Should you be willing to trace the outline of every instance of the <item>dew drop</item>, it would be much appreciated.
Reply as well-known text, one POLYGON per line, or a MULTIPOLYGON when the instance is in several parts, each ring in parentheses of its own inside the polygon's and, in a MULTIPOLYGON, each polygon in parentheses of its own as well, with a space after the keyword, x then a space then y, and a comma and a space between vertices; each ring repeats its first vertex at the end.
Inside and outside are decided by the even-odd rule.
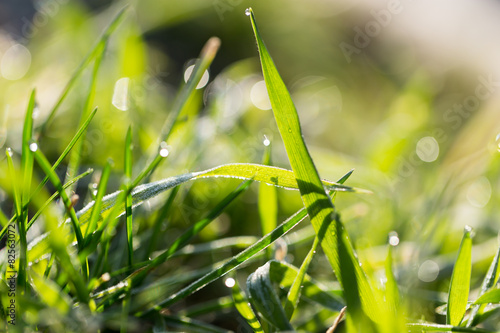
POLYGON ((40 113, 40 109, 38 105, 39 104, 35 104, 35 106, 32 113, 32 119, 36 119, 38 118, 40 113))
MULTIPOLYGON (((196 88, 196 89, 200 89, 207 85, 207 84, 209 80, 209 74, 207 70, 205 70, 196 88)), ((190 78, 195 66, 196 65, 191 65, 185 70, 184 75, 184 79, 186 83, 190 78)))
POLYGON ((36 142, 31 142, 33 143, 30 143, 29 147, 30 151, 35 152, 38 150, 38 146, 36 142))
POLYGON ((245 9, 245 14, 246 16, 250 16, 251 14, 251 10, 252 9, 249 8, 245 9))
POLYGON ((13 156, 13 152, 11 148, 10 147, 6 149, 6 154, 7 152, 8 156, 12 157, 13 156))
POLYGON ((105 273, 101 276, 101 280, 104 282, 108 282, 111 278, 110 274, 106 272, 107 273, 105 273))
POLYGON ((399 244, 400 240, 398 236, 397 232, 393 231, 389 233, 389 244, 392 246, 397 246, 399 244))
POLYGON ((266 145, 266 147, 270 145, 271 142, 270 141, 267 137, 268 136, 264 135, 264 138, 263 143, 265 147, 266 145))
POLYGON ((496 137, 496 145, 497 151, 499 151, 500 153, 500 133, 498 133, 496 137))
POLYGON ((168 149, 164 148, 162 148, 159 153, 161 157, 166 157, 170 154, 169 153, 168 149))
POLYGON ((471 233, 473 230, 471 226, 467 225, 464 227, 464 231, 468 233, 471 233))
POLYGON ((122 111, 127 111, 129 107, 128 91, 130 79, 127 77, 123 77, 116 81, 114 89, 114 91, 112 99, 112 104, 118 109, 122 111))
POLYGON ((227 278, 224 283, 225 283, 226 287, 230 288, 234 287, 236 283, 235 279, 231 278, 227 278))

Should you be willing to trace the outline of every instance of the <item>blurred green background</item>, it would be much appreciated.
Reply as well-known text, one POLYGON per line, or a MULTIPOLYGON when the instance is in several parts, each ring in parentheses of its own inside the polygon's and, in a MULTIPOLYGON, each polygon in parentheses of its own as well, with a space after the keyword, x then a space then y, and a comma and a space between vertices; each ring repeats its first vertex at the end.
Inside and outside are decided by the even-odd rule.
MULTIPOLYGON (((362 262, 375 273, 382 267, 389 232, 396 231, 401 242, 395 253, 399 277, 406 287, 446 292, 453 263, 465 224, 475 229, 473 283, 477 287, 497 247, 499 187, 500 145, 500 47, 498 43, 500 4, 496 1, 445 1, 438 4, 431 1, 277 1, 259 2, 238 0, 190 1, 97 1, 47 0, 30 2, 0 0, 0 147, 20 152, 22 124, 30 90, 37 88, 38 115, 34 126, 43 122, 71 75, 115 13, 127 3, 132 8, 112 38, 100 71, 94 104, 100 108, 87 133, 82 167, 102 168, 107 158, 115 160, 115 173, 108 191, 117 189, 120 184, 125 133, 129 125, 133 125, 135 165, 139 171, 148 152, 156 148, 156 140, 187 70, 211 35, 219 37, 222 44, 210 70, 208 83, 192 99, 168 144, 170 155, 153 179, 235 162, 262 162, 265 137, 272 141, 272 160, 275 165, 290 168, 268 103, 258 60, 257 50, 245 8, 253 6, 263 36, 298 108, 304 136, 322 178, 335 180, 354 167, 356 169, 348 184, 372 190, 373 195, 339 194, 336 204, 358 250, 362 262), (128 93, 120 102, 115 92, 116 81, 128 77, 128 93)), ((63 104, 40 145, 44 153, 56 158, 76 131, 88 89, 89 68, 63 104)), ((224 180, 206 180, 185 185, 175 211, 177 231, 183 230, 222 198, 239 182, 224 180)), ((256 185, 248 192, 201 235, 207 239, 233 235, 259 235, 256 185)), ((302 206, 298 192, 279 191, 279 221, 283 220, 302 206)), ((320 256, 311 266, 311 274, 332 278, 320 256)), ((290 248, 288 260, 299 265, 308 247, 290 248)), ((89 198, 88 180, 81 182, 77 191, 81 198, 89 198)), ((0 189, 1 208, 8 212, 12 204, 0 189)), ((154 211, 160 201, 152 200, 147 209, 154 211)), ((148 228, 147 214, 139 228, 148 228)))

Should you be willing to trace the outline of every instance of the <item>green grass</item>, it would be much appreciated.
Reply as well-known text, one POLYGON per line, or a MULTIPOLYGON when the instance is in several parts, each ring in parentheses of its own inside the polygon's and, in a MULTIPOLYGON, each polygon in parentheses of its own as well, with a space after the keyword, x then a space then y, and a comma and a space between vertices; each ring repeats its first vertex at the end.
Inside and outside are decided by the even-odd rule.
POLYGON ((437 209, 444 196, 432 197, 426 224, 414 239, 409 237, 412 226, 400 226, 399 245, 377 240, 389 236, 384 223, 393 216, 380 203, 364 217, 362 205, 379 195, 371 182, 363 183, 349 167, 335 175, 337 182, 322 177, 321 155, 311 146, 291 91, 280 75, 280 64, 273 61, 258 27, 253 9, 248 9, 248 35, 253 28, 260 64, 275 121, 273 144, 258 145, 256 157, 248 161, 241 145, 228 163, 217 146, 242 141, 252 133, 246 127, 257 121, 250 115, 240 115, 231 136, 207 138, 205 130, 212 124, 219 131, 217 120, 223 122, 217 103, 205 102, 202 90, 196 89, 205 71, 211 67, 222 41, 212 36, 201 50, 191 77, 175 91, 167 109, 147 113, 145 104, 131 96, 131 110, 118 114, 102 102, 109 93, 106 76, 112 74, 107 57, 124 51, 112 43, 117 39, 131 40, 129 34, 135 26, 133 15, 126 8, 119 11, 74 72, 42 120, 33 116, 39 92, 32 91, 20 129, 19 150, 7 148, 5 158, 0 159, 0 238, 5 246, 0 252, 0 321, 0 330, 54 332, 102 331, 109 332, 169 331, 174 332, 276 332, 281 331, 334 332, 496 332, 500 295, 498 287, 500 250, 488 252, 479 264, 473 251, 492 243, 483 231, 477 241, 467 226, 461 240, 431 241, 436 234, 444 238, 437 209), (423 286, 415 281, 420 273, 414 262, 428 257, 442 265, 432 285, 423 286), (71 114, 79 120, 54 149, 51 143, 63 126, 65 102, 77 107, 71 114), (85 153, 85 147, 98 130, 109 150, 85 153), (126 126, 109 134, 102 125, 107 116, 126 120, 126 126), (9 322, 8 305, 15 303, 15 325, 9 322), (14 287, 7 282, 12 271, 18 272, 14 287))

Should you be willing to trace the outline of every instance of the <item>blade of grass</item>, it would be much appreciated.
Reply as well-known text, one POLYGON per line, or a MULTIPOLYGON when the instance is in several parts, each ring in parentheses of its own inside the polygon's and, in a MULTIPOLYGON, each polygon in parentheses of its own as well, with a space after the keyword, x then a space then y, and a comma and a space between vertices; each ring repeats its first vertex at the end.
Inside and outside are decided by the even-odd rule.
POLYGON ((260 312, 261 316, 265 319, 280 331, 292 331, 293 329, 282 306, 279 298, 271 283, 270 274, 270 262, 267 262, 266 264, 260 267, 253 273, 249 275, 246 283, 248 292, 250 296, 250 301, 255 308, 260 312))
POLYGON ((186 329, 190 332, 196 333, 197 332, 203 333, 207 332, 220 333, 229 333, 232 331, 225 330, 212 325, 207 324, 198 320, 193 319, 186 317, 174 316, 170 315, 161 316, 166 322, 168 324, 181 329, 186 329))
MULTIPOLYGON (((498 280, 500 271, 498 269, 500 257, 500 247, 496 253, 494 257, 486 275, 482 283, 480 292, 478 300, 496 284, 498 280)), ((474 305, 468 320, 466 327, 471 327, 475 325, 476 318, 479 314, 483 312, 485 305, 474 305)))
POLYGON ((232 295, 234 303, 234 307, 236 308, 239 313, 245 320, 255 333, 263 332, 261 333, 265 332, 264 331, 259 321, 250 304, 248 299, 244 293, 241 289, 237 280, 235 278, 235 284, 232 288, 232 295))
POLYGON ((451 279, 449 292, 446 322, 448 325, 457 326, 459 325, 466 311, 470 286, 471 272, 471 248, 472 250, 471 228, 467 226, 464 231, 464 235, 461 242, 458 255, 456 260, 451 279))
POLYGON ((302 199, 318 236, 323 239, 321 245, 339 281, 343 287, 349 313, 353 316, 352 322, 358 322, 358 330, 367 329, 370 319, 376 321, 378 317, 379 303, 376 299, 367 278, 358 261, 348 237, 347 233, 336 214, 334 208, 323 187, 317 171, 303 139, 298 115, 289 93, 274 64, 260 36, 252 9, 248 9, 247 13, 250 17, 253 30, 257 41, 262 69, 274 115, 287 152, 288 157, 298 183, 302 199), (365 312, 369 318, 365 316, 365 312))
POLYGON ((107 44, 111 35, 116 29, 121 22, 128 7, 123 7, 118 13, 111 22, 95 45, 89 52, 72 75, 53 108, 51 110, 47 118, 41 126, 36 139, 41 139, 44 135, 53 119, 60 106, 77 80, 81 75, 83 71, 100 52, 103 46, 107 44))
MULTIPOLYGON (((125 204, 126 220, 126 227, 128 250, 128 264, 130 268, 133 264, 133 241, 132 208, 132 198, 131 189, 127 195, 125 204)), ((131 126, 128 129, 125 142, 124 163, 124 172, 126 179, 127 186, 132 178, 132 131, 131 126)))
MULTIPOLYGON (((181 89, 175 99, 170 113, 162 129, 159 137, 161 142, 167 142, 177 122, 180 115, 195 91, 204 73, 210 66, 220 46, 220 39, 216 37, 211 37, 206 43, 203 48, 192 72, 186 84, 181 89)), ((149 170, 149 174, 153 173, 158 165, 161 163, 162 159, 157 156, 147 165, 144 171, 149 170)))
MULTIPOLYGON (((90 114, 74 136, 63 152, 52 166, 52 170, 55 171, 60 164, 68 154, 87 129, 90 123, 97 111, 96 107, 90 114)), ((49 179, 47 175, 43 180, 38 186, 33 193, 32 197, 38 194, 43 187, 49 179)))
POLYGON ((102 200, 104 196, 106 190, 110 175, 111 171, 111 167, 112 161, 108 160, 102 172, 100 181, 98 186, 96 198, 93 205, 89 220, 88 226, 86 230, 85 236, 86 240, 85 243, 87 246, 92 236, 92 233, 96 230, 99 217, 100 217, 100 209, 102 204, 102 200))
POLYGON ((310 250, 301 265, 299 272, 296 277, 287 295, 287 299, 285 305, 285 312, 288 319, 291 320, 295 309, 296 308, 301 294, 302 284, 307 271, 310 264, 320 242, 318 237, 315 237, 313 244, 310 250))
POLYGON ((162 223, 166 218, 171 208, 175 198, 181 186, 178 186, 173 188, 168 198, 165 203, 161 208, 154 222, 153 227, 153 231, 151 237, 149 241, 148 248, 144 256, 144 260, 148 259, 154 250, 155 250, 158 239, 161 233, 162 223))
MULTIPOLYGON (((264 235, 272 231, 277 225, 277 217, 278 213, 277 200, 277 190, 274 186, 270 186, 264 183, 260 183, 259 185, 258 206, 262 232, 263 236, 264 235)), ((265 150, 263 162, 264 165, 271 165, 271 145, 268 145, 265 150)), ((267 251, 268 260, 272 258, 272 249, 273 248, 269 247, 265 250, 267 251)))
POLYGON ((69 215, 77 241, 78 247, 79 250, 83 249, 83 238, 80 227, 79 222, 70 199, 63 188, 60 180, 56 173, 52 169, 50 164, 40 149, 36 149, 34 153, 35 158, 37 162, 43 171, 48 175, 50 180, 59 193, 60 196, 69 215))
MULTIPOLYGON (((83 109, 80 119, 79 128, 85 123, 85 120, 91 112, 91 105, 93 101, 95 93, 97 77, 98 72, 105 52, 106 46, 105 44, 101 44, 96 51, 97 52, 90 80, 89 88, 83 109)), ((67 170, 65 182, 74 177, 78 171, 80 165, 81 159, 81 155, 83 147, 85 135, 86 132, 82 132, 82 140, 77 141, 74 146, 72 150, 70 155, 70 159, 67 170)), ((67 190, 71 193, 75 191, 76 185, 75 184, 67 190)))

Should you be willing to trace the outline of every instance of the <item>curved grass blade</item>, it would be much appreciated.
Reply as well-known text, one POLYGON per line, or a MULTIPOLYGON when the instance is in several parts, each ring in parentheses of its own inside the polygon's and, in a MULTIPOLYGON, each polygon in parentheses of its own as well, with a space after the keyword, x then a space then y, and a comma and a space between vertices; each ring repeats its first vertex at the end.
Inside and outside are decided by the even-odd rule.
POLYGON ((106 190, 110 175, 111 169, 111 162, 108 160, 102 172, 101 177, 97 191, 96 200, 95 198, 94 204, 90 216, 88 225, 85 234, 86 240, 85 242, 87 246, 90 241, 91 235, 96 230, 98 221, 100 216, 100 212, 103 198, 106 190))
POLYGON ((451 280, 448 299, 447 316, 446 321, 448 325, 456 326, 459 325, 466 311, 470 286, 471 272, 471 248, 472 250, 471 228, 467 226, 464 231, 464 235, 461 242, 457 259, 453 271, 451 280))
MULTIPOLYGON (((483 312, 485 305, 478 305, 476 304, 478 300, 490 290, 497 283, 499 276, 499 269, 498 269, 500 257, 500 247, 496 253, 494 257, 486 275, 482 283, 481 288, 479 295, 479 299, 475 302, 476 305, 473 306, 466 327, 473 327, 476 323, 476 318, 479 314, 483 312)), ((498 299, 500 303, 500 296, 498 299)))
POLYGON ((338 279, 343 287, 349 313, 354 317, 353 321, 358 323, 359 331, 370 319, 377 322, 379 305, 365 274, 358 261, 346 232, 336 213, 332 204, 323 187, 319 176, 303 139, 298 115, 289 93, 275 66, 259 33, 252 10, 248 9, 252 26, 257 42, 263 74, 275 118, 286 149, 289 160, 300 190, 302 199, 311 219, 313 225, 319 238, 323 238, 321 245, 338 279), (365 312, 369 318, 365 316, 365 312))
POLYGON ((107 44, 109 39, 111 35, 116 29, 123 19, 126 11, 127 7, 123 7, 114 18, 110 24, 104 31, 102 35, 96 44, 89 52, 80 64, 71 77, 57 101, 53 108, 51 110, 48 117, 43 123, 40 128, 37 138, 43 137, 48 127, 54 118, 57 111, 78 78, 79 78, 83 71, 100 52, 103 46, 107 44))
POLYGON ((267 262, 266 264, 260 267, 247 278, 247 289, 250 296, 250 301, 254 306, 266 320, 281 331, 293 330, 293 329, 282 306, 279 298, 272 285, 270 277, 270 262, 267 262))
POLYGON ((250 304, 248 299, 244 293, 241 289, 237 280, 235 279, 236 283, 232 288, 232 295, 234 303, 234 306, 242 317, 243 317, 250 327, 252 328, 253 332, 260 333, 260 332, 265 333, 259 321, 250 304))

